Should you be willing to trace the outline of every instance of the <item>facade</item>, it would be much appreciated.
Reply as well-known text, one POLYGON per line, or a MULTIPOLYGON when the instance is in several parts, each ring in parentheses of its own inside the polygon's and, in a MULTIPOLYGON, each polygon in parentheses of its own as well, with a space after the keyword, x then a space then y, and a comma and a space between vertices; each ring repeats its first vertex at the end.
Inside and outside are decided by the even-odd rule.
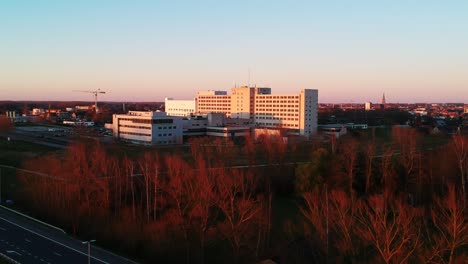
POLYGON ((92 121, 76 121, 64 120, 62 123, 65 125, 73 126, 90 127, 94 126, 94 122, 92 121))
POLYGON ((32 115, 36 116, 39 115, 43 115, 45 114, 45 110, 41 108, 33 108, 32 111, 32 115))
POLYGON ((112 128, 114 137, 122 140, 145 144, 157 145, 182 144, 183 140, 183 134, 182 117, 169 116, 164 112, 149 112, 129 111, 128 114, 121 114, 123 115, 114 114, 112 128))
POLYGON ((183 117, 192 115, 196 113, 196 101, 194 100, 175 100, 172 98, 165 98, 165 112, 166 112, 168 116, 181 116, 183 117))
POLYGON ((242 86, 233 88, 231 95, 227 95, 227 93, 217 94, 213 91, 199 92, 197 96, 197 108, 198 112, 203 114, 212 113, 224 113, 232 119, 241 119, 250 120, 251 124, 257 127, 268 128, 285 129, 291 131, 296 135, 309 136, 315 134, 317 130, 318 90, 310 89, 302 89, 299 94, 285 95, 275 95, 271 94, 271 88, 262 88, 242 86))
POLYGON ((464 105, 464 113, 467 114, 468 114, 468 104, 464 105))
POLYGON ((197 113, 207 114, 210 113, 225 113, 229 118, 231 115, 231 96, 227 95, 227 91, 213 91, 202 91, 197 93, 196 105, 197 113))
POLYGON ((368 111, 372 109, 372 103, 370 102, 365 102, 365 110, 368 111))

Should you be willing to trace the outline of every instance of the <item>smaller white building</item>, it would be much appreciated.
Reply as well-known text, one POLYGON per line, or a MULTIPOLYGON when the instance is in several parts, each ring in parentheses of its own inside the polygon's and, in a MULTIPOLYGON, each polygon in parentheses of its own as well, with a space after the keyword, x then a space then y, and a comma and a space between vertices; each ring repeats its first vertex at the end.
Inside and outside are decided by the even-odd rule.
POLYGON ((32 111, 32 115, 34 116, 43 115, 45 114, 45 110, 41 108, 33 108, 32 111))
POLYGON ((372 103, 370 102, 365 102, 365 109, 366 111, 370 111, 372 108, 372 103))
POLYGON ((169 116, 164 112, 153 112, 133 111, 129 111, 128 114, 114 114, 112 128, 114 137, 125 141, 129 141, 135 143, 157 145, 182 144, 183 140, 183 132, 182 117, 169 116))
POLYGON ((64 120, 63 123, 64 125, 75 126, 86 127, 90 127, 94 126, 94 122, 92 121, 83 121, 79 120, 75 121, 64 120))
POLYGON ((166 112, 168 116, 183 116, 183 117, 192 115, 192 114, 196 113, 196 103, 195 99, 191 100, 175 100, 172 98, 165 98, 165 112, 166 112))

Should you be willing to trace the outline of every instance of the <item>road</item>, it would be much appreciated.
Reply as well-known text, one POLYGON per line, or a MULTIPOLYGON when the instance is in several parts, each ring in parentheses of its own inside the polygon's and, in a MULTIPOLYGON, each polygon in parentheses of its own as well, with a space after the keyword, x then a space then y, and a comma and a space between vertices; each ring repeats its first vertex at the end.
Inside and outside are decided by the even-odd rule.
POLYGON ((50 138, 39 138, 28 135, 26 135, 18 133, 0 133, 0 137, 9 138, 13 141, 22 141, 31 143, 41 145, 47 146, 53 148, 64 149, 67 147, 67 143, 62 141, 55 140, 50 138))
MULTIPOLYGON (((31 263, 40 263, 44 264, 59 263, 68 263, 72 264, 77 263, 88 263, 88 249, 87 245, 59 231, 47 227, 21 216, 0 208, 0 253, 1 253, 18 262, 26 264, 31 263)), ((134 262, 104 250, 95 246, 91 246, 91 263, 97 264, 110 263, 134 263, 134 262)))

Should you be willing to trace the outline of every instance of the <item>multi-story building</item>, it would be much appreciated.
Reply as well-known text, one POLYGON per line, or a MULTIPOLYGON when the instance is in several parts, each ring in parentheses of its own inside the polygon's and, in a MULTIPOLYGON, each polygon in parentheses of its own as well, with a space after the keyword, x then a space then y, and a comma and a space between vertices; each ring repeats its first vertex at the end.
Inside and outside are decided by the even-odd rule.
POLYGON ((123 140, 138 143, 157 145, 178 144, 182 144, 183 140, 183 132, 182 117, 167 116, 166 112, 149 112, 129 111, 128 114, 113 114, 113 131, 114 137, 123 140))
POLYGON ((286 129, 292 134, 305 136, 309 136, 316 133, 317 129, 318 90, 310 89, 302 89, 299 94, 287 95, 275 95, 271 94, 271 88, 262 88, 242 86, 233 88, 231 95, 227 95, 227 92, 217 92, 213 91, 199 92, 197 96, 197 109, 199 113, 205 114, 214 112, 218 112, 226 113, 227 117, 251 120, 252 124, 258 127, 286 129))
POLYGON ((227 91, 215 91, 209 90, 211 91, 202 91, 197 93, 196 106, 198 113, 225 113, 229 118, 231 115, 231 96, 227 95, 227 91))
POLYGON ((165 112, 166 112, 168 116, 190 116, 196 113, 196 101, 194 100, 175 100, 172 98, 165 98, 165 112))

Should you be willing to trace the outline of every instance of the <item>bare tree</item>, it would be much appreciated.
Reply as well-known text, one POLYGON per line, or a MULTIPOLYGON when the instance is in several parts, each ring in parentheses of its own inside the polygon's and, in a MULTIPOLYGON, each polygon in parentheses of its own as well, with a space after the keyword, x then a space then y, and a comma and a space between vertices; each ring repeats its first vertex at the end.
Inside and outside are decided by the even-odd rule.
POLYGON ((346 172, 348 180, 348 189, 352 199, 353 195, 353 187, 355 170, 358 151, 358 142, 355 138, 351 138, 341 144, 341 151, 343 163, 344 168, 346 172))
POLYGON ((460 171, 460 175, 463 195, 463 200, 465 204, 466 202, 466 192, 465 188, 466 182, 465 176, 466 177, 465 173, 466 174, 468 159, 468 138, 462 135, 458 134, 453 136, 453 146, 457 159, 458 166, 460 171))
POLYGON ((255 192, 257 186, 255 178, 249 174, 245 174, 238 170, 233 170, 228 173, 224 172, 217 175, 216 183, 218 196, 216 203, 226 219, 220 225, 220 230, 230 242, 235 255, 239 256, 240 250, 242 246, 247 245, 253 234, 255 234, 254 229, 256 223, 255 218, 261 213, 261 202, 255 192))
POLYGON ((375 154, 375 147, 373 143, 369 143, 366 145, 365 152, 365 168, 366 166, 365 173, 366 180, 365 187, 365 192, 368 193, 371 186, 371 179, 373 170, 372 169, 374 156, 375 154))
POLYGON ((391 202, 387 201, 387 196, 374 196, 368 197, 368 201, 361 201, 356 214, 356 218, 359 224, 356 227, 356 233, 362 240, 371 244, 376 248, 380 256, 385 263, 406 263, 417 248, 420 242, 420 222, 416 209, 411 208, 404 204, 398 200, 391 202))
POLYGON ((443 198, 435 197, 433 205, 431 209, 432 222, 435 228, 435 234, 432 241, 433 253, 431 257, 427 261, 431 261, 437 258, 448 263, 455 263, 456 250, 460 248, 468 245, 468 210, 464 205, 454 186, 449 186, 447 195, 443 198))

